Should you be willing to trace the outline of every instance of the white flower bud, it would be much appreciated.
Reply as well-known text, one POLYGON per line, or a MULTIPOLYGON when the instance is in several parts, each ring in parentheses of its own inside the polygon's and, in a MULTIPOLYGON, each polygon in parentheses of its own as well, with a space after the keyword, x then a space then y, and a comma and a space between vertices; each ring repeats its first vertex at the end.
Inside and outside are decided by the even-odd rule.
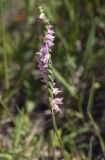
POLYGON ((39 17, 40 19, 44 20, 45 16, 44 12, 43 14, 42 12, 39 17))

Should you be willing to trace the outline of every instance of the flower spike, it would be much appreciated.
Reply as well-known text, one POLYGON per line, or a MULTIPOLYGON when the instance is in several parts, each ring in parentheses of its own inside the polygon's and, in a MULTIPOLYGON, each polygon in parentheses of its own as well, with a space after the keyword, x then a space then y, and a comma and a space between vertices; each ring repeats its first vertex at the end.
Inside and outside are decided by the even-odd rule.
POLYGON ((53 26, 49 24, 49 20, 46 17, 43 11, 42 7, 39 7, 40 12, 40 16, 39 17, 46 25, 46 30, 47 28, 44 40, 44 43, 42 47, 36 54, 38 54, 39 55, 38 66, 42 80, 48 87, 48 94, 52 112, 58 113, 56 112, 62 113, 61 109, 59 107, 62 103, 63 98, 58 98, 57 96, 60 92, 61 94, 61 90, 55 87, 54 78, 52 68, 51 56, 52 48, 54 44, 55 35, 54 35, 55 33, 53 29, 53 26))

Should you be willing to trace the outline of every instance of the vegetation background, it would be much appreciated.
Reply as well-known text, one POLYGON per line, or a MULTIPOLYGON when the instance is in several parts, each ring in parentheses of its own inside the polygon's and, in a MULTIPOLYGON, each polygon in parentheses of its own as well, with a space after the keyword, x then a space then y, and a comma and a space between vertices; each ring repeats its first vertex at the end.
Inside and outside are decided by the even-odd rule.
POLYGON ((72 160, 105 160, 105 74, 104 76, 105 68, 105 0, 95 0, 91 1, 87 0, 9 0, 0 0, 0 160, 59 160, 63 159, 60 150, 59 144, 53 130, 50 113, 47 100, 47 92, 44 85, 40 80, 40 75, 37 66, 37 57, 35 54, 40 48, 42 43, 44 30, 43 25, 38 18, 39 14, 38 10, 38 6, 42 6, 51 23, 54 25, 54 29, 56 33, 55 45, 53 49, 52 55, 54 67, 54 72, 57 80, 57 84, 61 87, 63 92, 62 95, 64 98, 64 103, 62 107, 63 115, 56 114, 59 135, 61 136, 65 150, 72 160))

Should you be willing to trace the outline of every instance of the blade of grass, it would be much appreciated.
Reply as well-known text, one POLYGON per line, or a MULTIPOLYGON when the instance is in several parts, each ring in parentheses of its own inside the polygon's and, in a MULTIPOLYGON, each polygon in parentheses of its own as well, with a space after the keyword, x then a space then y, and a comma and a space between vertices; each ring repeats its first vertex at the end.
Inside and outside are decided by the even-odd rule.
POLYGON ((5 32, 5 28, 3 18, 3 2, 4 1, 0 0, 0 16, 1 22, 0 20, 1 24, 0 22, 1 26, 1 33, 2 41, 3 49, 4 53, 3 54, 4 68, 5 81, 5 85, 6 89, 9 89, 9 83, 8 70, 7 56, 5 44, 5 39, 6 39, 5 35, 6 37, 5 32))
POLYGON ((75 16, 74 7, 72 3, 68 0, 64 0, 65 5, 67 9, 69 16, 69 18, 73 21, 75 21, 75 16))
POLYGON ((92 160, 92 149, 93 137, 91 137, 90 142, 89 149, 88 156, 87 160, 92 160))
POLYGON ((90 91, 89 99, 87 107, 87 113, 91 123, 93 126, 96 132, 96 134, 99 140, 101 147, 104 157, 105 159, 105 146, 104 141, 101 135, 100 130, 98 126, 93 118, 91 113, 92 111, 94 98, 95 90, 96 89, 95 86, 95 78, 93 77, 92 85, 90 91))
POLYGON ((0 158, 3 158, 4 160, 4 158, 8 160, 12 160, 12 156, 10 154, 6 153, 0 153, 0 158))
POLYGON ((15 156, 16 150, 19 144, 21 137, 22 121, 23 123, 22 119, 23 117, 21 112, 20 114, 17 118, 16 116, 15 125, 16 125, 15 132, 15 136, 13 148, 13 159, 15 159, 15 156))
POLYGON ((69 83, 68 85, 68 83, 62 75, 53 67, 53 71, 55 75, 57 78, 58 80, 59 78, 59 80, 69 92, 71 96, 75 96, 76 94, 75 88, 72 86, 71 87, 69 83))
POLYGON ((86 69, 88 67, 89 63, 89 61, 91 58, 93 50, 93 45, 95 33, 95 25, 93 24, 92 28, 89 34, 86 46, 83 59, 83 65, 86 69))
POLYGON ((22 123, 22 115, 19 115, 19 117, 17 117, 16 122, 16 127, 15 134, 16 132, 15 137, 14 147, 16 148, 18 145, 21 137, 21 133, 22 123))

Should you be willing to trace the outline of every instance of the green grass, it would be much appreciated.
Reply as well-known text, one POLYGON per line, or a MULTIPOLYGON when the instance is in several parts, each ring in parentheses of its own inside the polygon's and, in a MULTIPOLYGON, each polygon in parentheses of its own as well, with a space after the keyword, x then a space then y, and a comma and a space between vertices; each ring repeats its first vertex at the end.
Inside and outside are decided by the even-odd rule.
POLYGON ((0 79, 0 159, 11 160, 55 160, 62 159, 62 156, 59 143, 54 133, 51 120, 51 116, 49 111, 47 97, 47 92, 45 86, 40 81, 40 76, 37 65, 37 56, 34 54, 38 51, 42 44, 44 30, 43 25, 38 19, 39 12, 38 11, 38 6, 42 6, 52 25, 54 25, 55 35, 56 33, 55 45, 52 52, 53 70, 58 84, 62 89, 62 94, 64 98, 64 103, 62 107, 63 115, 56 115, 56 120, 58 128, 58 133, 61 138, 65 151, 65 152, 70 159, 83 160, 97 160, 98 157, 105 157, 104 153, 105 149, 104 141, 105 133, 105 118, 104 120, 105 112, 105 74, 104 76, 105 68, 105 2, 97 0, 91 1, 83 0, 85 1, 69 0, 48 0, 44 1, 26 0, 16 1, 10 0, 0 0, 0 79))

